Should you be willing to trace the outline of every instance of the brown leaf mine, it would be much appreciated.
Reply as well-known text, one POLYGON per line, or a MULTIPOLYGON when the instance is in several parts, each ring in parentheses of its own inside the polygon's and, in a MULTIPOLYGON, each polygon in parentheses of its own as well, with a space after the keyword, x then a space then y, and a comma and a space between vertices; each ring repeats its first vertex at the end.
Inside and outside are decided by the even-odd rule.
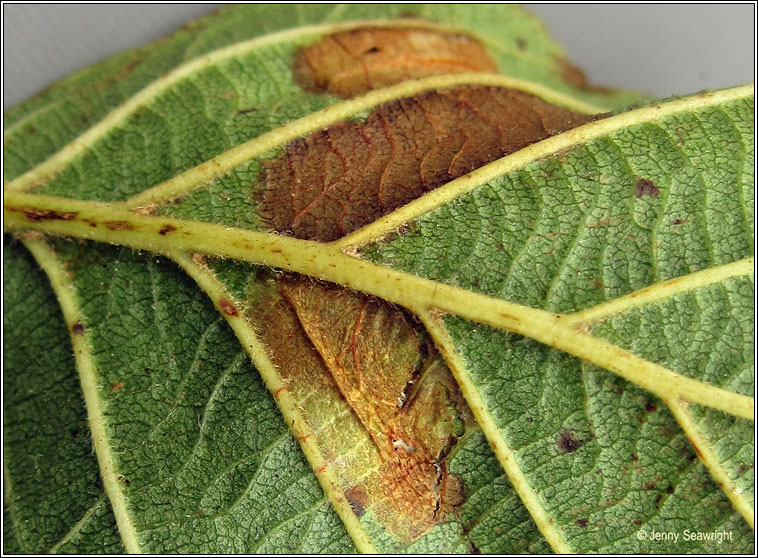
POLYGON ((473 86, 441 91, 432 91, 379 106, 364 123, 342 122, 289 144, 283 156, 265 162, 265 184, 261 212, 275 230, 301 238, 328 241, 344 236, 422 195, 483 165, 552 135, 590 121, 591 117, 551 105, 532 95, 514 90, 482 86, 473 86))
POLYGON ((447 366, 427 339, 406 314, 384 302, 348 290, 287 275, 262 287, 260 293, 251 297, 254 302, 248 317, 253 319, 270 355, 313 431, 324 455, 340 479, 340 486, 358 517, 369 511, 399 540, 413 540, 447 517, 463 499, 461 483, 447 471, 446 457, 473 418, 447 366))
POLYGON ((498 68, 481 43, 465 35, 420 29, 394 29, 369 28, 348 31, 326 36, 316 43, 300 50, 296 56, 293 66, 294 80, 305 89, 314 92, 326 92, 339 97, 351 97, 373 89, 392 85, 410 79, 416 79, 439 74, 471 72, 497 72, 498 68))

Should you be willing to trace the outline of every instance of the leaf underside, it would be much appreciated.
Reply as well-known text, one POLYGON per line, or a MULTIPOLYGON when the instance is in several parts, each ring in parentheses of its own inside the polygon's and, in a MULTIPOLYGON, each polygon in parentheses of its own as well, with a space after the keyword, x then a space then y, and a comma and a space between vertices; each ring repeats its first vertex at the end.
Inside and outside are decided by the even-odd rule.
POLYGON ((188 25, 163 41, 115 57, 74 75, 6 113, 4 144, 6 191, 4 257, 4 552, 353 553, 359 551, 429 553, 601 552, 752 553, 753 547, 754 162, 752 89, 743 88, 655 104, 612 115, 641 97, 588 86, 529 14, 510 6, 235 6, 188 25))

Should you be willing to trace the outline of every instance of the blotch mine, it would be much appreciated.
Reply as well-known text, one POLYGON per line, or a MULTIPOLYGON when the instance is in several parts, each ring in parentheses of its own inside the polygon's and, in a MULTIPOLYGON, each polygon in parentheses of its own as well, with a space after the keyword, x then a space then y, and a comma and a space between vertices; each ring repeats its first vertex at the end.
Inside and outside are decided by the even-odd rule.
POLYGON ((425 29, 407 29, 365 28, 332 34, 298 51, 293 64, 294 81, 310 92, 327 92, 335 96, 347 98, 378 88, 385 87, 411 79, 418 79, 434 75, 470 72, 498 72, 498 67, 480 42, 463 34, 449 33, 425 29))
POLYGON ((379 105, 364 122, 341 122, 290 143, 283 154, 275 159, 264 161, 265 185, 260 196, 260 212, 267 224, 276 231, 304 239, 330 241, 341 237, 433 190, 484 165, 536 142, 589 121, 594 118, 551 105, 530 94, 498 87, 469 86, 429 92, 379 105))

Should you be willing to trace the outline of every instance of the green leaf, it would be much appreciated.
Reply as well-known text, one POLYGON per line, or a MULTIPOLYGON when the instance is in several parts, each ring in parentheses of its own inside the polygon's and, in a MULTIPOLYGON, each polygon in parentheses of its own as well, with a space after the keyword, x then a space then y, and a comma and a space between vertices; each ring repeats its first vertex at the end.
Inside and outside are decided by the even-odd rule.
POLYGON ((95 457, 92 452, 86 411, 81 397, 65 324, 56 300, 44 275, 19 243, 7 238, 4 247, 4 328, 4 423, 5 551, 17 553, 41 553, 51 551, 67 553, 118 552, 123 550, 112 511, 103 490, 95 457))
MULTIPOLYGON (((634 94, 588 89, 569 74, 560 50, 529 15, 512 6, 307 6, 229 7, 149 46, 113 58, 55 85, 7 114, 5 226, 17 236, 5 240, 5 551, 347 553, 358 551, 429 553, 598 552, 752 552, 754 495, 753 91, 746 87, 642 106, 599 120, 589 116, 639 100, 634 94), (545 133, 479 162, 436 189, 332 243, 274 234, 267 198, 276 163, 302 145, 313 151, 322 129, 351 130, 401 106, 406 118, 420 98, 478 88, 516 90, 509 102, 526 106, 516 117, 535 113, 545 133), (475 73, 423 76, 346 100, 302 88, 292 74, 296 53, 328 35, 377 27, 470 35, 479 40, 503 74, 475 73), (568 111, 572 125, 553 125, 544 111, 568 111), (298 280, 292 272, 353 289, 298 280)), ((466 143, 487 140, 486 123, 466 143)), ((326 154, 315 164, 330 169, 326 154)))

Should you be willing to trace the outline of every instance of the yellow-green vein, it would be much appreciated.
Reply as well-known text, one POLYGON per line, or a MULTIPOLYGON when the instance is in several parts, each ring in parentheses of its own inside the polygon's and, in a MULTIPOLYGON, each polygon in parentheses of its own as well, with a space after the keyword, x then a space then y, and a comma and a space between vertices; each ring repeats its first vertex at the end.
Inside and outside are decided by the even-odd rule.
POLYGON ((565 324, 583 327, 636 308, 717 283, 736 277, 754 275, 754 257, 749 257, 730 263, 703 270, 669 280, 653 284, 644 288, 575 313, 565 315, 565 324))
POLYGON ((100 402, 96 366, 93 360, 87 332, 74 333, 74 325, 83 322, 75 289, 68 277, 67 273, 48 244, 42 239, 27 238, 23 242, 40 267, 48 277, 58 300, 66 323, 70 331, 74 354, 84 397, 93 444, 100 470, 101 478, 105 492, 108 496, 125 549, 130 553, 140 553, 140 548, 136 531, 128 510, 122 484, 118 478, 112 450, 108 436, 106 422, 100 402))
POLYGON ((258 339, 252 327, 240 313, 230 313, 228 306, 224 307, 220 301, 225 300, 227 304, 235 304, 234 299, 206 266, 199 264, 185 253, 177 251, 165 253, 184 269, 188 274, 208 296, 227 321, 258 370, 267 388, 274 397, 288 426, 296 437, 308 461, 330 502, 340 517, 351 536, 358 550, 364 553, 375 554, 376 551, 368 535, 363 528, 334 476, 334 471, 324 457, 310 427, 302 415, 297 403, 271 361, 265 348, 258 339))
POLYGON ((673 414, 699 455, 701 461, 709 471, 711 475, 737 510, 747 522, 750 527, 754 529, 754 512, 753 505, 744 498, 733 481, 728 474, 703 435, 694 422, 687 409, 688 402, 670 398, 666 401, 673 414))
POLYGON ((118 204, 83 201, 13 192, 5 194, 4 214, 7 227, 18 230, 34 229, 165 253, 173 251, 196 252, 226 257, 304 274, 362 291, 419 312, 435 309, 456 314, 466 319, 523 335, 613 372, 664 399, 672 395, 738 416, 753 419, 754 411, 753 399, 678 374, 658 364, 648 361, 604 340, 593 337, 577 329, 560 315, 494 298, 375 264, 343 253, 338 246, 211 224, 137 214, 118 204))
POLYGON ((452 340, 440 320, 426 310, 418 315, 448 364, 458 384, 482 431, 486 437, 515 490, 538 528, 556 553, 570 553, 574 551, 564 539, 544 507, 537 493, 533 490, 505 439, 495 424, 489 409, 482 399, 478 390, 452 340))
POLYGON ((54 545, 48 549, 47 553, 52 554, 56 554, 61 547, 76 536, 80 532, 82 528, 94 514, 99 506, 101 506, 106 500, 106 495, 102 494, 96 501, 67 533, 54 545))

